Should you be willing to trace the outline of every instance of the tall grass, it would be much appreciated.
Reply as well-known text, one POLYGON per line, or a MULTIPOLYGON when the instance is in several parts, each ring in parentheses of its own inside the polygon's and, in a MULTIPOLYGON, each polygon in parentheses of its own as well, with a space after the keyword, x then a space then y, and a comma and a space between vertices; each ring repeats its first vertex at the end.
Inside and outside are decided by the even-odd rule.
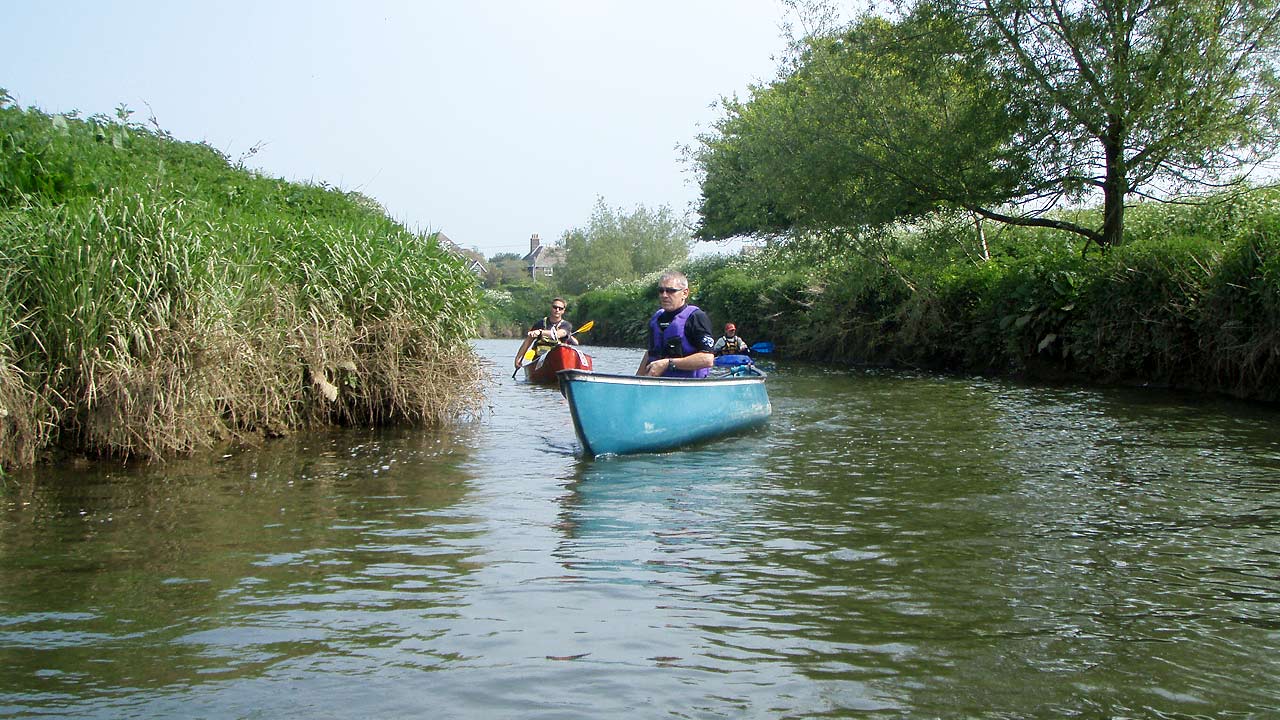
POLYGON ((27 465, 58 449, 104 456, 157 458, 205 447, 230 437, 248 440, 324 423, 439 423, 468 412, 478 400, 479 371, 467 341, 475 329, 479 291, 472 275, 431 237, 410 233, 358 194, 265 178, 235 167, 205 146, 182 143, 127 122, 53 117, 10 106, 0 107, 0 260, 4 286, 0 307, 0 466, 27 465))

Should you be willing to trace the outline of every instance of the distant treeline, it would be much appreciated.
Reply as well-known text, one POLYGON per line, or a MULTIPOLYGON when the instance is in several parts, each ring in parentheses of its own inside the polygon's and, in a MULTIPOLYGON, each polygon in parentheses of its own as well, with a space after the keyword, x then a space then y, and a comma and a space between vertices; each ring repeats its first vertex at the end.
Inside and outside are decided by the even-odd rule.
POLYGON ((480 296, 474 277, 432 237, 411 233, 368 197, 332 188, 263 177, 204 144, 177 141, 159 128, 142 126, 122 106, 115 117, 55 115, 18 107, 0 90, 0 467, 25 466, 61 451, 115 458, 152 458, 203 448, 227 439, 253 439, 326 423, 441 422, 470 410, 478 397, 478 369, 467 340, 475 332, 480 296))

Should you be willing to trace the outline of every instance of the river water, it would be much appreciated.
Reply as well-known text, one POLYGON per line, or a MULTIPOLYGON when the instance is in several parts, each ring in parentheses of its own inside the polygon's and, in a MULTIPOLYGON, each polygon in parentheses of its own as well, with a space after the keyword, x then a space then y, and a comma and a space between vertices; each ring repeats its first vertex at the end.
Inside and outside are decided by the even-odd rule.
MULTIPOLYGON (((578 457, 567 407, 557 391, 510 379, 515 341, 477 341, 492 365, 487 409, 477 422, 442 432, 402 429, 307 434, 250 450, 141 468, 45 469, 6 477, 0 519, 0 717, 198 718, 1280 718, 1280 414, 1275 409, 1170 393, 1028 386, 995 381, 769 362, 773 419, 760 430, 667 454, 591 460, 578 457)), ((633 372, 638 350, 590 347, 598 372, 633 372)))

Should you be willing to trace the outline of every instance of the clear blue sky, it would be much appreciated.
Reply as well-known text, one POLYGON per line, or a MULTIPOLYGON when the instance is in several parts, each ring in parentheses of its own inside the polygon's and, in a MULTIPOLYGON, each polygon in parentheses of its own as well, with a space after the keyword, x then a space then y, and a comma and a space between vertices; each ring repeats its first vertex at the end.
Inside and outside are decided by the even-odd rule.
POLYGON ((156 2, 152 1, 6 2, 0 82, 20 104, 51 112, 111 113, 123 103, 181 139, 206 142, 235 160, 257 144, 262 149, 246 163, 271 176, 328 183, 374 197, 410 228, 441 230, 463 247, 476 247, 488 257, 500 252, 525 253, 532 232, 551 242, 569 228, 586 226, 598 196, 615 209, 667 205, 678 213, 688 212, 699 194, 676 146, 690 143, 719 116, 712 103, 773 77, 786 42, 781 27, 787 12, 778 0, 429 0, 156 2))

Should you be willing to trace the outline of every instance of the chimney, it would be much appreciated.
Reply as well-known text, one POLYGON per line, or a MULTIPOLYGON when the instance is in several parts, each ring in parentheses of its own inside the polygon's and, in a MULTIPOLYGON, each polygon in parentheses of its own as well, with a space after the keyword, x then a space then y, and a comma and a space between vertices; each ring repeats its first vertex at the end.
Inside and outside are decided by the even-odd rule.
POLYGON ((530 253, 535 252, 539 248, 540 244, 540 238, 538 233, 531 234, 530 243, 530 253))

